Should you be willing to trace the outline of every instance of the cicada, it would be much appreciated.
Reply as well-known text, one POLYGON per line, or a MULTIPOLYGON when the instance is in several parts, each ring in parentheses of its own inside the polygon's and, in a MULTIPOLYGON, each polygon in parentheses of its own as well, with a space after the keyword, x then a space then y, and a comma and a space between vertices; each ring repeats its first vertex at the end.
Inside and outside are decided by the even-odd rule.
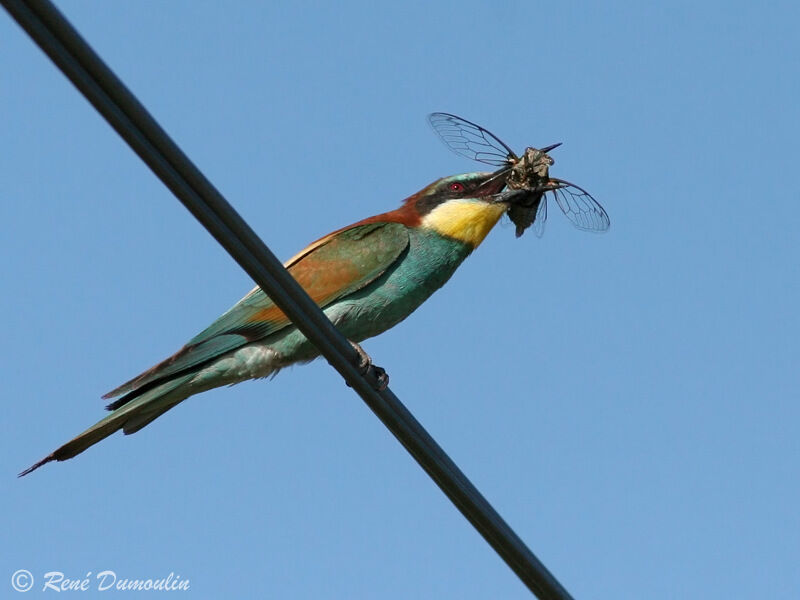
POLYGON ((439 112, 430 114, 428 119, 433 129, 447 146, 456 153, 479 162, 499 167, 494 174, 496 178, 505 178, 507 190, 498 194, 496 200, 509 203, 508 215, 516 227, 516 236, 520 237, 526 229, 532 226, 537 236, 541 237, 547 217, 547 194, 551 193, 564 214, 579 229, 594 232, 604 232, 610 227, 610 220, 605 210, 586 190, 566 180, 550 177, 549 169, 555 162, 548 153, 562 144, 556 143, 541 149, 528 147, 520 157, 497 137, 483 127, 455 115, 439 112))

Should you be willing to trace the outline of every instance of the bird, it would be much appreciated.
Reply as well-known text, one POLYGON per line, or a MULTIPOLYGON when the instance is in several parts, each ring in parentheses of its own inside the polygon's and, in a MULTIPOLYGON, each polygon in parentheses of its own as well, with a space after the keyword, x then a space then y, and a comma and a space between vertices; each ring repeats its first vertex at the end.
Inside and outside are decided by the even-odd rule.
MULTIPOLYGON (((495 172, 472 172, 440 178, 404 200, 399 208, 361 220, 318 239, 283 264, 357 351, 362 369, 371 362, 358 343, 381 333, 401 322, 450 279, 454 272, 482 241, 512 205, 501 193, 507 182, 495 172)), ((133 434, 189 397, 216 387, 272 376, 289 365, 307 363, 320 355, 316 348, 258 286, 174 354, 103 396, 116 399, 106 407, 111 413, 18 475, 23 477, 49 462, 69 460, 118 430, 133 434)), ((377 371, 384 385, 388 380, 381 370, 377 371)))

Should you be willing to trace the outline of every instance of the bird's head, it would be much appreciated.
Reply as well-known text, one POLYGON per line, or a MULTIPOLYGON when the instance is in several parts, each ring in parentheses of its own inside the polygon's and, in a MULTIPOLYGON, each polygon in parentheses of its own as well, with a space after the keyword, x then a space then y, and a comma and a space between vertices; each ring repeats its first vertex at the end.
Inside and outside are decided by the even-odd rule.
POLYGON ((432 183, 405 200, 402 210, 413 216, 417 226, 430 229, 441 235, 458 240, 476 248, 509 207, 508 203, 498 202, 495 196, 506 186, 505 177, 490 172, 475 172, 444 177, 432 183))

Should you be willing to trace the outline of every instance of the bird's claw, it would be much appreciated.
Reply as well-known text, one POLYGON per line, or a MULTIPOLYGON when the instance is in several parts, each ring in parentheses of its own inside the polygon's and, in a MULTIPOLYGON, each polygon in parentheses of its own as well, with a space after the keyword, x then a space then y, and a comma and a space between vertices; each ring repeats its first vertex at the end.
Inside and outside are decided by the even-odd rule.
MULTIPOLYGON (((381 391, 385 390, 388 386, 389 382, 389 377, 384 368, 372 364, 372 360, 358 343, 350 342, 357 354, 358 358, 358 363, 356 366, 362 376, 367 374, 371 367, 376 377, 377 383, 376 390, 381 391)), ((351 387, 349 382, 346 384, 351 387)))
POLYGON ((389 376, 387 372, 381 367, 374 365, 372 365, 374 373, 377 379, 377 385, 376 389, 379 391, 383 391, 388 388, 389 382, 389 376))
POLYGON ((372 361, 368 354, 363 350, 360 345, 356 343, 351 341, 350 343, 356 352, 358 357, 358 362, 356 367, 361 375, 365 375, 368 371, 370 366, 372 365, 372 361))

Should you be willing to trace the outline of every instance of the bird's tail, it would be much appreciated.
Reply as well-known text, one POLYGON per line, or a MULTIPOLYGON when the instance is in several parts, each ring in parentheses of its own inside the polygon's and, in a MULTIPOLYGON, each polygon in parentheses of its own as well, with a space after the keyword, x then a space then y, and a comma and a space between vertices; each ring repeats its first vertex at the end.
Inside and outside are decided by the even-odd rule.
POLYGON ((19 474, 20 477, 28 474, 50 461, 63 461, 73 457, 120 429, 126 434, 134 433, 171 408, 195 392, 186 384, 195 376, 195 372, 174 378, 138 394, 133 398, 125 399, 125 403, 114 410, 111 414, 66 443, 44 458, 19 474))

